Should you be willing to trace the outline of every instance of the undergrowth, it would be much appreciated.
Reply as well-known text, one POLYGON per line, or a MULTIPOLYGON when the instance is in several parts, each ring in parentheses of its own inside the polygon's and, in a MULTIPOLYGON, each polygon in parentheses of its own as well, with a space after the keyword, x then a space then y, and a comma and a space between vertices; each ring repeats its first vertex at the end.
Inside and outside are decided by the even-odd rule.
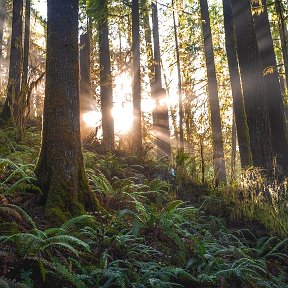
MULTIPOLYGON (((276 197, 267 200, 265 185, 255 185, 221 189, 214 189, 193 183, 185 167, 174 167, 179 176, 181 170, 181 183, 176 179, 171 179, 167 171, 172 168, 164 164, 149 159, 145 162, 137 163, 131 156, 107 154, 99 155, 92 151, 86 151, 84 155, 88 177, 92 189, 106 210, 106 215, 96 212, 74 218, 57 227, 53 227, 36 213, 34 198, 41 197, 41 192, 34 184, 35 176, 33 172, 38 150, 39 136, 31 129, 22 144, 15 143, 12 131, 1 131, 0 194, 0 287, 139 287, 287 287, 288 264, 287 214, 285 214, 286 205, 279 200, 279 191, 276 197), (262 223, 263 227, 254 227, 253 224, 262 223)), ((280 189, 284 196, 283 188, 275 184, 270 190, 280 189)), ((180 161, 177 165, 185 165, 185 161, 180 161)))

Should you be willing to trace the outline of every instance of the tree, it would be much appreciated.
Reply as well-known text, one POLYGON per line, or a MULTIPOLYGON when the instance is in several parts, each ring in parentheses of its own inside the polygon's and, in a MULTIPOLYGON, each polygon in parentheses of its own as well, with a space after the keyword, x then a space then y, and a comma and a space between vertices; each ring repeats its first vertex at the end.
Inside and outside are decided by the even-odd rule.
POLYGON ((133 147, 134 151, 142 151, 142 138, 141 115, 141 85, 140 62, 140 46, 139 11, 139 4, 138 0, 132 0, 132 69, 133 81, 132 85, 133 103, 133 112, 134 116, 133 127, 133 147))
POLYGON ((281 42, 281 48, 283 56, 284 66, 285 75, 286 85, 288 89, 288 45, 287 32, 285 24, 285 18, 283 14, 283 9, 282 5, 281 0, 275 0, 275 7, 276 13, 278 17, 278 24, 281 42))
POLYGON ((46 209, 48 214, 63 220, 71 215, 79 214, 84 212, 84 208, 89 209, 95 209, 97 206, 97 202, 89 187, 84 167, 80 136, 79 103, 79 59, 78 36, 78 0, 48 0, 47 47, 46 74, 46 87, 44 107, 42 139, 41 149, 35 172, 39 185, 43 191, 46 209))
POLYGON ((103 140, 103 144, 111 149, 114 149, 114 120, 112 116, 113 101, 112 84, 112 79, 110 57, 109 36, 108 19, 107 0, 100 0, 99 4, 99 8, 101 12, 99 22, 99 44, 100 66, 100 88, 101 102, 102 118, 103 140))
MULTIPOLYGON (((149 14, 150 8, 149 4, 147 0, 141 0, 141 5, 143 20, 143 25, 145 41, 145 45, 148 64, 148 74, 150 82, 150 86, 151 96, 155 103, 156 105, 155 93, 153 92, 155 79, 155 71, 154 66, 155 66, 153 57, 152 32, 150 25, 150 19, 149 14)), ((152 112, 153 128, 153 135, 156 139, 155 140, 155 144, 157 147, 157 152, 159 151, 157 137, 157 129, 156 125, 157 119, 156 107, 155 107, 152 112)))
MULTIPOLYGON (((242 168, 246 168, 252 165, 252 158, 250 146, 249 130, 248 128, 247 119, 245 111, 242 92, 241 85, 241 81, 239 72, 237 55, 236 50, 236 42, 233 21, 231 1, 229 0, 223 0, 224 27, 225 29, 225 40, 226 50, 228 61, 231 85, 232 90, 233 106, 235 118, 235 123, 237 131, 241 164, 242 168)), ((234 120, 233 123, 234 126, 234 120)))
MULTIPOLYGON (((254 15, 256 36, 261 60, 264 77, 265 91, 268 102, 269 114, 272 137, 273 149, 273 153, 276 158, 278 173, 281 176, 286 176, 288 172, 288 140, 286 119, 284 114, 283 101, 277 68, 276 58, 274 50, 267 9, 266 0, 262 0, 262 13, 254 15)), ((254 2, 254 7, 257 6, 254 2)))
POLYGON ((23 23, 22 19, 23 9, 23 0, 13 0, 12 30, 11 43, 10 59, 9 66, 9 77, 7 91, 7 95, 3 109, 0 115, 0 123, 4 124, 10 122, 18 117, 18 103, 17 103, 20 93, 21 73, 22 69, 21 65, 22 63, 21 59, 22 55, 22 31, 23 23))
POLYGON ((29 64, 28 62, 29 58, 30 38, 30 24, 31 6, 31 2, 30 0, 26 0, 25 11, 25 18, 24 41, 23 60, 23 67, 22 84, 21 82, 22 87, 24 86, 28 86, 28 72, 29 64))
POLYGON ((174 37, 175 41, 176 59, 177 66, 178 84, 178 93, 179 101, 178 99, 179 113, 179 131, 180 149, 184 149, 184 140, 183 121, 183 106, 182 87, 181 74, 180 57, 178 39, 178 35, 176 22, 175 9, 174 0, 172 0, 173 18, 174 37))
POLYGON ((29 86, 28 80, 29 62, 30 38, 30 26, 31 4, 31 0, 26 0, 25 5, 25 14, 24 37, 24 44, 22 53, 21 57, 21 61, 23 66, 21 72, 22 72, 21 87, 19 94, 17 97, 17 109, 18 113, 15 115, 14 119, 16 131, 16 136, 18 140, 22 140, 24 135, 25 130, 27 121, 30 111, 30 98, 32 90, 29 86))
POLYGON ((210 106, 211 120, 212 132, 214 160, 214 166, 216 178, 219 182, 219 183, 226 184, 226 172, 224 156, 224 151, 222 133, 222 129, 219 103, 217 82, 215 66, 214 57, 213 47, 208 6, 207 0, 200 0, 201 14, 202 26, 204 38, 204 49, 207 69, 208 89, 209 102, 210 106))
POLYGON ((2 63, 3 53, 3 45, 4 27, 6 15, 6 0, 1 0, 0 3, 0 64, 2 63))
POLYGON ((154 76, 154 80, 152 92, 156 101, 156 138, 158 157, 171 156, 171 147, 170 138, 169 121, 167 99, 166 94, 166 90, 162 88, 161 62, 160 47, 159 39, 158 16, 157 4, 152 2, 152 17, 153 25, 154 59, 153 64, 154 76))
POLYGON ((264 90, 262 72, 263 71, 258 48, 251 9, 249 0, 232 0, 233 23, 234 24, 237 42, 237 50, 241 76, 244 101, 245 108, 249 130, 251 152, 252 152, 253 165, 265 169, 270 175, 272 171, 272 144, 268 108, 267 101, 264 90))

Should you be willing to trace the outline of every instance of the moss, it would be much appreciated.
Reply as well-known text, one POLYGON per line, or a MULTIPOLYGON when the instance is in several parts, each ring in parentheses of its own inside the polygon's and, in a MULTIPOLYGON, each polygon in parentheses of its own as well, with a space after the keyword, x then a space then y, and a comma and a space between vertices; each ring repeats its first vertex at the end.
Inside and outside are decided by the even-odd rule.
POLYGON ((84 204, 85 208, 89 211, 97 211, 100 209, 100 205, 98 200, 94 192, 91 190, 86 173, 84 166, 80 171, 79 176, 80 180, 79 187, 78 200, 79 202, 84 204))
POLYGON ((12 235, 18 233, 19 233, 19 228, 17 224, 18 223, 12 222, 0 222, 0 235, 12 235))
POLYGON ((68 212, 63 212, 61 209, 57 208, 46 208, 46 216, 50 219, 56 224, 61 224, 65 222, 69 219, 71 218, 71 214, 68 212))
POLYGON ((77 200, 79 199, 74 199, 71 193, 71 188, 65 183, 61 179, 57 178, 58 179, 54 179, 55 184, 50 187, 47 198, 45 207, 46 209, 46 215, 52 220, 58 223, 66 222, 70 217, 81 215, 85 213, 84 205, 77 200))
POLYGON ((90 188, 84 167, 80 172, 79 178, 79 188, 76 195, 74 190, 74 194, 71 186, 66 183, 59 177, 54 177, 53 182, 47 194, 46 205, 45 203, 47 217, 57 223, 62 223, 66 221, 70 218, 76 216, 82 215, 86 213, 86 210, 92 212, 101 210, 103 213, 106 212, 100 205, 96 196, 94 192, 90 188))

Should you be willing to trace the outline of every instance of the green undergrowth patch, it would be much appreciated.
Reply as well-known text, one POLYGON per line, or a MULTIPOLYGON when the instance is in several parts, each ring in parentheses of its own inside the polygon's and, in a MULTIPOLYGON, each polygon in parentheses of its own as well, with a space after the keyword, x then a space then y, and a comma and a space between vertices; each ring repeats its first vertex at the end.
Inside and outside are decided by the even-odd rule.
POLYGON ((191 182, 191 177, 185 177, 188 169, 174 167, 176 171, 181 171, 181 181, 169 178, 167 172, 170 168, 167 163, 147 158, 147 162, 138 163, 135 159, 110 153, 100 155, 90 151, 84 151, 86 170, 91 189, 98 199, 105 212, 98 211, 73 218, 58 226, 52 225, 43 217, 41 208, 31 195, 40 195, 41 191, 34 187, 35 176, 33 172, 39 147, 39 134, 31 130, 31 136, 21 144, 14 142, 12 131, 5 131, 4 147, 1 153, 0 171, 0 287, 103 287, 249 287, 287 288, 288 262, 288 240, 285 231, 285 218, 280 213, 285 213, 285 205, 275 198, 269 207, 263 188, 251 186, 246 190, 241 187, 216 189, 191 182), (272 217, 264 218, 274 211, 272 217), (255 191, 254 195, 246 191, 255 191))

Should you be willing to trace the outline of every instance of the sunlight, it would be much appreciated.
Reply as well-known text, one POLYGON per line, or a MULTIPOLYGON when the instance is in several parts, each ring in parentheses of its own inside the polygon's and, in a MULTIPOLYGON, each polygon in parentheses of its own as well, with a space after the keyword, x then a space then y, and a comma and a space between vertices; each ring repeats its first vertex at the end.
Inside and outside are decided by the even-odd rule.
POLYGON ((114 119, 114 128, 116 133, 125 133, 129 132, 132 128, 133 120, 133 108, 132 103, 124 103, 121 105, 115 105, 112 110, 112 115, 114 119))
POLYGON ((97 111, 90 111, 83 114, 82 117, 87 126, 87 127, 92 128, 98 126, 101 121, 101 113, 97 111))

